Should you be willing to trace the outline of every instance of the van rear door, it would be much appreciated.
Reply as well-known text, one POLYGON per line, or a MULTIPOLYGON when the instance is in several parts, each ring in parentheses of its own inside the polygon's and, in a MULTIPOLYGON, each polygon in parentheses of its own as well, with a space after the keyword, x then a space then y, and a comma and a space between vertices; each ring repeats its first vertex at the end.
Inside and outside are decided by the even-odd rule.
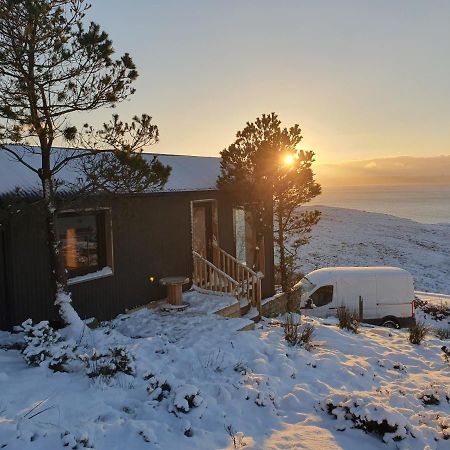
POLYGON ((359 299, 361 296, 363 303, 363 318, 367 319, 376 317, 376 288, 377 288, 375 276, 369 276, 362 274, 359 276, 344 276, 338 280, 338 290, 337 307, 345 306, 352 311, 357 312, 359 311, 359 299))
POLYGON ((411 316, 411 302, 413 301, 414 297, 413 285, 410 278, 405 276, 377 276, 377 307, 378 317, 380 318, 388 316, 403 317, 407 317, 411 316))

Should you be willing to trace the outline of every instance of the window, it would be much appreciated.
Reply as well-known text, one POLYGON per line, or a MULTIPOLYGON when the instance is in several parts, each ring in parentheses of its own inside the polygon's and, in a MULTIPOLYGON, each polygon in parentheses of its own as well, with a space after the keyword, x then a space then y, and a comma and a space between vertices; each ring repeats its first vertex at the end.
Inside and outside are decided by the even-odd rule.
POLYGON ((264 246, 264 237, 259 238, 259 245, 257 245, 257 237, 251 210, 243 206, 237 206, 233 208, 234 235, 235 247, 235 255, 237 260, 256 271, 264 273, 265 271, 264 246))
POLYGON ((309 307, 319 307, 324 306, 332 302, 333 296, 333 285, 326 285, 328 286, 323 286, 318 289, 310 296, 311 304, 309 307))
POLYGON ((63 255, 69 278, 84 275, 98 271, 111 264, 108 264, 111 254, 111 239, 107 237, 106 224, 107 211, 103 211, 69 212, 61 214, 58 218, 58 228, 59 238, 61 242, 63 255))
POLYGON ((234 218, 234 229, 235 245, 235 249, 236 259, 240 262, 246 264, 247 259, 246 250, 246 226, 245 211, 243 207, 238 208, 233 208, 234 218))

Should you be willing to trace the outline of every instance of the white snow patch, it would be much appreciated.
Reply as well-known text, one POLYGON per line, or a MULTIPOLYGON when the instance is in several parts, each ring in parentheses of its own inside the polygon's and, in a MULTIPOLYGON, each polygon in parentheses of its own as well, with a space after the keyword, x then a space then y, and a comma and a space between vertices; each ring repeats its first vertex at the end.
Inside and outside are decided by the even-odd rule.
POLYGON ((88 281, 95 280, 100 278, 104 278, 113 275, 113 271, 111 267, 107 266, 106 266, 100 270, 90 273, 83 275, 78 276, 68 279, 68 285, 72 285, 88 281))
POLYGON ((55 303, 59 310, 61 317, 67 325, 61 332, 61 333, 65 338, 70 339, 79 340, 83 335, 85 325, 73 307, 71 303, 71 294, 66 292, 59 286, 57 291, 55 303))

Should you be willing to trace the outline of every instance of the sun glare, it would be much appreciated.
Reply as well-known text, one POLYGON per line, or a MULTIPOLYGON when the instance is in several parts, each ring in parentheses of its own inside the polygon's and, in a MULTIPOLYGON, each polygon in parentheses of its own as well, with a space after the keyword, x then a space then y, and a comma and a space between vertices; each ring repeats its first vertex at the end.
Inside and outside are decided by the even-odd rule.
POLYGON ((284 155, 283 156, 283 164, 287 166, 291 166, 295 161, 295 157, 293 154, 289 153, 288 153, 284 155))

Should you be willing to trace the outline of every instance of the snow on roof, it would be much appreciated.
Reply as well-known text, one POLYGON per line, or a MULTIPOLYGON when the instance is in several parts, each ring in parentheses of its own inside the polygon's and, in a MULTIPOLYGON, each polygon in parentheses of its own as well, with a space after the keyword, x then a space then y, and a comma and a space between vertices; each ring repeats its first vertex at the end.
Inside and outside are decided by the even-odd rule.
MULTIPOLYGON (((216 184, 220 171, 220 157, 207 157, 183 155, 177 155, 159 154, 157 159, 165 165, 172 166, 171 174, 167 183, 164 187, 163 191, 187 191, 210 190, 217 189, 216 184)), ((151 154, 148 158, 152 158, 155 154, 151 154)))
MULTIPOLYGON (((220 157, 207 157, 184 155, 178 155, 147 153, 143 157, 150 160, 156 155, 159 161, 165 165, 169 165, 172 169, 168 181, 161 192, 180 191, 216 190, 216 181, 220 171, 220 157)), ((10 193, 18 190, 24 195, 41 191, 40 181, 35 173, 20 163, 16 161, 5 151, 0 148, 0 195, 10 193)), ((78 174, 74 169, 67 166, 57 176, 67 182, 75 182, 78 174)), ((36 169, 40 167, 40 155, 27 153, 25 157, 27 163, 36 169)), ((8 145, 12 149, 20 149, 20 146, 8 145)))
POLYGON ((306 276, 310 281, 315 283, 320 282, 320 283, 333 278, 339 277, 339 275, 355 277, 353 278, 376 276, 376 275, 400 277, 407 277, 412 278, 411 274, 407 271, 398 267, 380 266, 367 267, 334 267, 322 268, 311 272, 306 276))

